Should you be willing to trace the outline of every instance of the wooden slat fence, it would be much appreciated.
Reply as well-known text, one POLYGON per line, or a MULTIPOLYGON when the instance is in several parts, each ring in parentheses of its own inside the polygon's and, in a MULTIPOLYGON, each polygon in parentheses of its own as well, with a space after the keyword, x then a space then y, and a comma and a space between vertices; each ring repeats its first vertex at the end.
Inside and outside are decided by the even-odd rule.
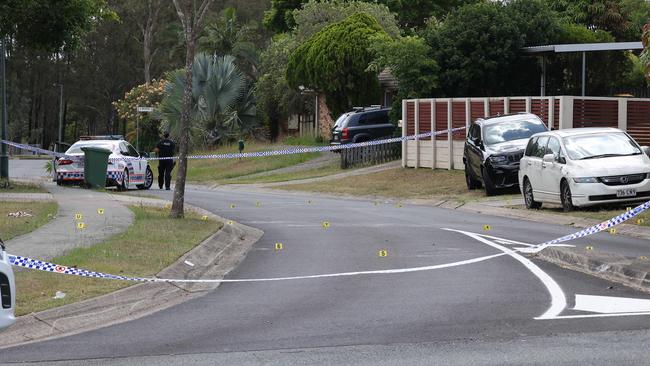
POLYGON ((401 155, 401 142, 377 145, 376 145, 346 149, 341 150, 341 163, 340 165, 341 169, 346 169, 354 167, 374 165, 388 162, 400 159, 401 155))

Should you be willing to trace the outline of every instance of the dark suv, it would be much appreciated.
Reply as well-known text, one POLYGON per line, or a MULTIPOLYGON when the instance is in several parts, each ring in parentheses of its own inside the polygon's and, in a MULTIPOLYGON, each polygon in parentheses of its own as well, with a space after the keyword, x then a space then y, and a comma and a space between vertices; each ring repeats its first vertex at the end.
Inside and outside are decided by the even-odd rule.
POLYGON ((518 186, 518 178, 519 162, 522 157, 530 136, 539 132, 547 131, 547 128, 538 116, 528 113, 519 113, 476 120, 470 127, 464 147, 463 161, 465 165, 465 175, 467 186, 470 190, 484 187, 487 195, 493 195, 497 189, 518 186))
POLYGON ((361 142, 392 136, 394 131, 395 127, 389 120, 389 116, 390 108, 382 108, 378 106, 371 106, 373 107, 355 108, 353 111, 342 114, 337 120, 332 129, 332 137, 329 144, 336 145, 361 142))

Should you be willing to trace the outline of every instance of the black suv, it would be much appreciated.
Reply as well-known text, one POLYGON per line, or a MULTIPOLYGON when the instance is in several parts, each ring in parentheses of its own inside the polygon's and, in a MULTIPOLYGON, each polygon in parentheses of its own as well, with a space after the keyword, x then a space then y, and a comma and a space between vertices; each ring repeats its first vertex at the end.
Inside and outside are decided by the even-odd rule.
POLYGON ((470 190, 484 187, 487 195, 494 195, 497 189, 518 186, 518 178, 519 162, 522 157, 530 136, 539 132, 547 131, 547 128, 538 116, 528 113, 519 113, 476 120, 470 127, 464 147, 463 161, 465 166, 465 175, 467 186, 470 190))
POLYGON ((345 113, 340 116, 335 123, 332 129, 332 137, 330 141, 330 145, 336 145, 361 142, 383 138, 392 136, 396 127, 389 121, 389 116, 390 108, 382 108, 379 106, 372 106, 363 108, 359 107, 350 112, 345 113))

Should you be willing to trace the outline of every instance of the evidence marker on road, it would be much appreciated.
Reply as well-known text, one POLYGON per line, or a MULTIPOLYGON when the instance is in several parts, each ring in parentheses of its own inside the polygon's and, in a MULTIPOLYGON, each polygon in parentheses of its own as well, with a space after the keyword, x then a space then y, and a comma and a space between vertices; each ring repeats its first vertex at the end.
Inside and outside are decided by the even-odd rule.
POLYGON ((642 218, 638 218, 636 221, 637 225, 640 225, 644 223, 644 219, 642 218))
POLYGON ((255 207, 261 207, 261 202, 259 201, 257 201, 255 205, 257 206, 255 207))
POLYGON ((326 229, 330 227, 330 223, 328 221, 324 221, 322 224, 322 226, 325 230, 326 229))
POLYGON ((491 230, 491 226, 487 224, 483 225, 483 230, 485 231, 489 231, 491 230))
POLYGON ((279 242, 278 242, 276 243, 275 244, 275 250, 278 251, 283 249, 283 244, 279 242))
POLYGON ((387 257, 388 255, 388 251, 384 249, 380 250, 379 250, 377 255, 380 257, 387 257))
POLYGON ((200 218, 204 221, 207 221, 208 220, 208 216, 206 215, 204 215, 200 218))
POLYGON ((610 228, 609 230, 609 234, 614 235, 616 235, 617 231, 616 228, 610 228))
POLYGON ((75 220, 81 220, 83 217, 81 213, 76 213, 75 216, 75 220))
POLYGON ((78 222, 77 225, 77 229, 82 230, 83 230, 87 227, 86 226, 84 222, 78 222))
POLYGON ((233 225, 235 223, 231 220, 230 220, 226 223, 229 225, 233 225))
POLYGON ((592 245, 588 245, 584 248, 588 251, 592 251, 594 248, 592 245))
POLYGON ((105 211, 104 208, 99 208, 98 207, 97 212, 99 215, 103 215, 105 211))
POLYGON ((233 209, 236 207, 235 204, 230 204, 230 208, 233 209))

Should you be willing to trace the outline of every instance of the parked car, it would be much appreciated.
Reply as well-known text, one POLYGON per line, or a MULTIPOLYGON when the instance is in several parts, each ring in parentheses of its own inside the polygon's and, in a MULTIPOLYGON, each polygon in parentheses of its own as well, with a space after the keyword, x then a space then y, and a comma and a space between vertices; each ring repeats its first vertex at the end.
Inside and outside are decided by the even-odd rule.
POLYGON ((332 129, 332 136, 330 142, 331 145, 338 145, 361 142, 379 139, 392 136, 396 127, 390 122, 389 117, 390 108, 382 108, 379 106, 372 106, 363 108, 359 107, 350 112, 345 113, 340 116, 335 123, 332 129))
POLYGON ((536 115, 528 113, 520 113, 479 119, 470 126, 464 148, 463 160, 465 167, 465 176, 468 189, 477 189, 483 186, 487 195, 494 195, 497 189, 513 187, 519 183, 517 175, 520 160, 523 155, 529 137, 538 132, 547 131, 547 127, 536 115))
POLYGON ((14 308, 15 310, 15 282, 12 267, 9 261, 8 256, 4 249, 4 246, 0 240, 0 331, 12 325, 15 321, 14 308))
POLYGON ((640 146, 626 133, 616 128, 578 128, 546 132, 534 135, 528 143, 519 173, 519 180, 527 209, 540 208, 543 202, 560 203, 566 212, 576 207, 591 206, 601 204, 630 202, 649 199, 650 195, 650 159, 647 154, 649 148, 640 146))
MULTIPOLYGON (((111 151, 109 159, 116 159, 124 157, 132 158, 141 156, 132 145, 120 136, 91 136, 87 137, 82 137, 81 140, 73 144, 64 154, 73 158, 59 158, 55 160, 55 167, 57 184, 62 185, 66 183, 79 183, 84 181, 84 163, 83 159, 84 153, 81 148, 90 146, 104 148, 111 151)), ((153 174, 147 160, 141 159, 130 159, 126 160, 112 160, 108 162, 106 186, 114 186, 121 190, 125 190, 133 188, 144 189, 149 189, 153 183, 153 174)))

